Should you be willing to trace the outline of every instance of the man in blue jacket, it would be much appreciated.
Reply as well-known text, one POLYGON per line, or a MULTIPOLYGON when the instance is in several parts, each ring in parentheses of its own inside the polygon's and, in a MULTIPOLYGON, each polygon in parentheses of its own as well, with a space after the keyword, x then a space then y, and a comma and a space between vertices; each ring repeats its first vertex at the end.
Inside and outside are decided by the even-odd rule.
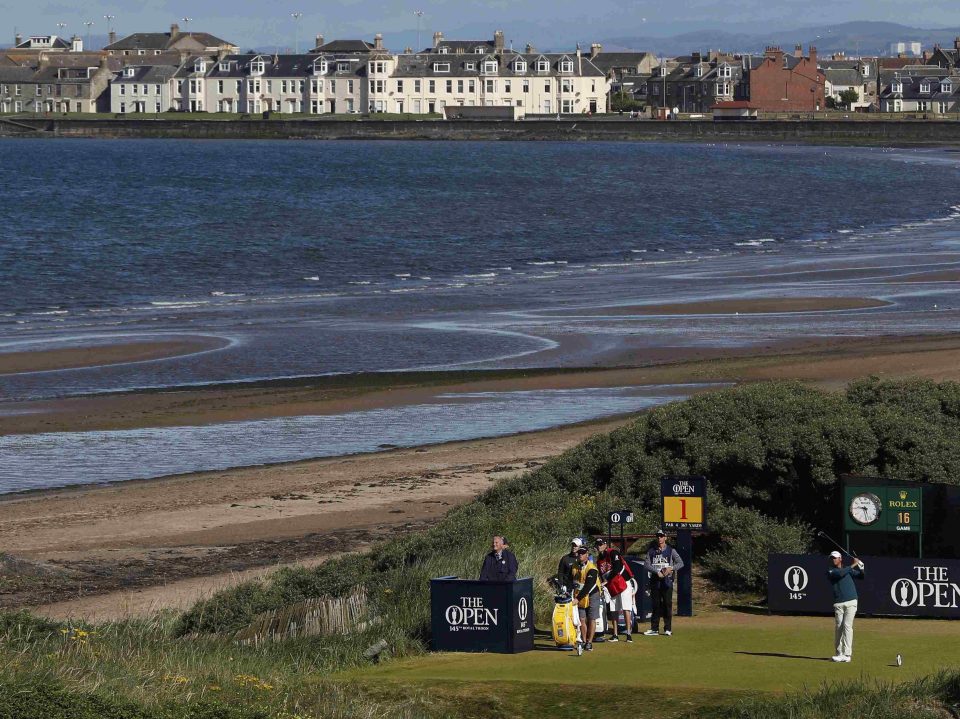
POLYGON ((854 578, 863 579, 865 566, 858 558, 853 558, 850 567, 843 567, 842 556, 837 550, 830 553, 832 568, 826 572, 832 585, 834 598, 836 655, 831 658, 835 662, 850 662, 852 657, 853 635, 853 623, 857 610, 858 596, 854 578))
POLYGON ((483 581, 515 581, 518 565, 517 559, 510 550, 505 547, 506 542, 502 535, 494 535, 492 542, 492 551, 486 555, 482 566, 479 579, 483 581))
POLYGON ((664 636, 672 636, 672 619, 673 587, 676 574, 685 566, 677 551, 666 543, 666 533, 659 528, 656 532, 656 541, 649 547, 644 560, 644 566, 649 575, 648 584, 651 596, 652 604, 651 629, 644 632, 644 636, 658 636, 661 615, 663 618, 664 636))

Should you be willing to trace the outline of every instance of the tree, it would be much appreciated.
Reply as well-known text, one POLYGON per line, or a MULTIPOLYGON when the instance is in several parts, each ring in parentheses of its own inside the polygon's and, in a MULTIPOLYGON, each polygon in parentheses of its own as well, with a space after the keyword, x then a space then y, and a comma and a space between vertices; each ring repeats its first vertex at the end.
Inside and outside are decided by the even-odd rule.
POLYGON ((839 105, 847 109, 851 108, 852 104, 859 101, 860 96, 857 90, 853 88, 849 88, 839 93, 839 105))
POLYGON ((611 102, 611 111, 615 112, 640 110, 643 106, 628 92, 621 91, 612 95, 611 102))

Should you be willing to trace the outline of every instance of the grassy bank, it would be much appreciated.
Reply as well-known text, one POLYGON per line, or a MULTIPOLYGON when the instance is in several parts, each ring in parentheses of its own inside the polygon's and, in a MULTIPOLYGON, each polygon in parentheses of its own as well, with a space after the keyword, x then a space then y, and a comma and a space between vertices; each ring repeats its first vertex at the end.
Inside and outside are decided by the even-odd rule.
MULTIPOLYGON (((0 629, 0 679, 12 686, 63 688, 77 703, 105 696, 151 711, 189 711, 215 701, 214 711, 265 712, 267 716, 522 716, 540 712, 563 717, 582 711, 579 683, 609 684, 611 675, 630 688, 622 706, 645 706, 660 718, 723 705, 736 716, 791 716, 823 681, 856 680, 864 708, 891 689, 869 686, 874 681, 896 682, 934 672, 957 656, 956 630, 949 623, 871 620, 858 625, 857 663, 838 667, 825 661, 833 634, 829 619, 763 617, 741 612, 705 612, 672 637, 605 646, 583 658, 546 650, 515 657, 429 655, 429 578, 445 575, 475 576, 492 532, 506 533, 520 561, 522 574, 534 576, 536 624, 544 627, 553 605, 546 583, 570 536, 602 532, 610 508, 634 507, 639 530, 657 526, 660 476, 705 473, 711 480, 711 534, 696 547, 700 571, 728 593, 763 593, 767 552, 801 552, 811 548, 811 524, 829 527, 840 473, 853 472, 954 483, 960 474, 960 384, 866 380, 837 395, 820 392, 795 383, 771 383, 724 391, 653 410, 613 433, 600 435, 517 479, 501 483, 425 532, 384 542, 368 554, 339 558, 313 569, 284 569, 267 581, 246 583, 202 602, 181 616, 92 627, 56 625, 22 616, 8 617, 0 629), (234 634, 313 600, 346 596, 364 589, 363 621, 343 634, 282 639, 244 646, 232 641, 234 634), (657 668, 669 669, 668 693, 686 692, 695 704, 644 702, 644 691, 657 668), (757 699, 755 704, 736 704, 747 695, 795 690, 799 699, 757 699), (382 668, 372 669, 367 649, 380 643, 382 668), (902 671, 889 666, 897 652, 909 657, 902 671)), ((957 680, 940 678, 935 685, 947 701, 957 680)), ((928 708, 899 704, 907 717, 928 708)), ((833 689, 822 690, 824 706, 837 699, 833 689)), ((153 717, 124 710, 117 717, 153 717)))

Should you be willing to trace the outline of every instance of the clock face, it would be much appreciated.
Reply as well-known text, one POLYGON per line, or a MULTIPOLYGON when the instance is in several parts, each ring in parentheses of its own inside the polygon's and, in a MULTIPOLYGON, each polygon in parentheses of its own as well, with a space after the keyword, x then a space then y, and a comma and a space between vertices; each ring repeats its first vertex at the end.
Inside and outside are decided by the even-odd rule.
POLYGON ((851 500, 849 508, 849 513, 851 517, 856 523, 866 526, 871 525, 878 521, 881 510, 881 501, 874 493, 862 493, 857 495, 851 500))

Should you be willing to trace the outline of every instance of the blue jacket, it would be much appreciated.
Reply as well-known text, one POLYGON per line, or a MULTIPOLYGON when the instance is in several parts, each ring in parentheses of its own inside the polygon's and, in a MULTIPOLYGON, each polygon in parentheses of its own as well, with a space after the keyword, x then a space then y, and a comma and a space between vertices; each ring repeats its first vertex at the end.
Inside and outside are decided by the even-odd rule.
POLYGON ((861 579, 864 577, 864 570, 858 567, 842 567, 838 568, 834 567, 828 571, 828 577, 832 584, 834 599, 834 604, 858 599, 858 595, 856 587, 853 581, 854 577, 861 579))
POLYGON ((495 552, 491 551, 485 557, 481 570, 479 579, 482 581, 515 581, 518 567, 518 563, 516 558, 510 550, 504 549, 501 553, 501 557, 498 559, 495 552))
POLYGON ((673 586, 676 575, 685 565, 676 550, 666 544, 662 551, 657 544, 653 543, 649 548, 645 557, 644 566, 649 574, 650 584, 653 589, 662 585, 669 588, 673 586), (672 574, 666 577, 659 577, 659 571, 662 566, 669 566, 674 570, 672 574))

